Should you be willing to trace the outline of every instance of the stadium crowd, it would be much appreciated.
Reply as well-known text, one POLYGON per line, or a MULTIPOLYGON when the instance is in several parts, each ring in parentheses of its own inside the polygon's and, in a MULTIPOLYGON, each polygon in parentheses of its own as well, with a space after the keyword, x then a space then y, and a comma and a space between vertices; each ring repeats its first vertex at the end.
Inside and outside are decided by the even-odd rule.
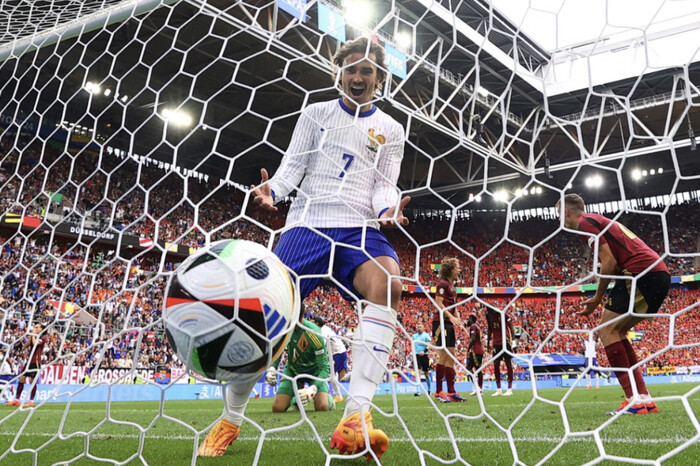
MULTIPOLYGON (((39 321, 51 323, 43 361, 111 368, 174 366, 179 364, 165 341, 159 320, 165 283, 163 272, 173 271, 183 257, 163 254, 161 248, 120 250, 113 246, 50 236, 49 231, 38 229, 28 234, 17 234, 15 229, 2 232, 0 271, 2 282, 2 354, 9 354, 15 364, 27 357, 20 349, 31 323, 39 321)), ((244 189, 230 184, 183 177, 158 166, 141 164, 129 157, 85 152, 70 157, 25 141, 21 154, 2 141, 0 172, 0 211, 39 218, 53 212, 58 222, 93 223, 96 229, 200 248, 210 239, 243 238, 268 245, 273 232, 283 227, 286 204, 274 215, 247 205, 244 189)), ((504 212, 472 214, 471 218, 448 218, 418 215, 405 230, 387 233, 400 257, 406 284, 430 287, 437 282, 436 266, 444 257, 457 256, 463 267, 457 287, 494 287, 556 286, 594 282, 591 253, 582 238, 562 230, 547 240, 560 226, 559 221, 539 218, 507 222, 504 212)), ((518 352, 581 353, 586 332, 570 333, 590 329, 593 321, 573 315, 584 297, 565 294, 559 305, 559 318, 556 330, 557 303, 553 296, 539 295, 512 300, 512 296, 489 294, 463 294, 459 311, 463 319, 476 312, 479 325, 485 330, 483 312, 486 304, 505 310, 520 333, 518 352)), ((694 203, 671 206, 664 213, 667 233, 664 237, 660 213, 624 215, 619 219, 655 249, 674 254, 665 259, 673 275, 699 273, 698 263, 688 254, 698 252, 698 233, 685 225, 700 224, 700 211, 694 203)), ((662 311, 674 319, 673 328, 667 315, 642 323, 637 330, 644 335, 636 344, 646 358, 669 345, 697 342, 700 333, 699 290, 690 285, 674 288, 662 311)), ((398 310, 405 331, 399 332, 392 359, 395 368, 410 369, 411 336, 420 322, 431 322, 436 304, 423 293, 406 293, 398 310)), ((324 316, 331 327, 348 340, 357 324, 357 313, 330 286, 317 289, 306 301, 307 313, 324 316)), ((670 348, 648 362, 659 365, 694 365, 700 355, 695 348, 670 348)), ((456 359, 464 365, 465 332, 459 330, 456 359)), ((605 363, 604 351, 599 351, 599 360, 605 363)))

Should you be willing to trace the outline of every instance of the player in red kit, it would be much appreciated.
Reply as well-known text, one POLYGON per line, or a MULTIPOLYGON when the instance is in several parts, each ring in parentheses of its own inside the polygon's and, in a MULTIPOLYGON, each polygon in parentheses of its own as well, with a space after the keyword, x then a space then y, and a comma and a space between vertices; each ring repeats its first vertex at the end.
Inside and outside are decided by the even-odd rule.
POLYGON ((512 396, 513 373, 512 360, 512 349, 511 342, 514 335, 514 331, 510 317, 505 313, 505 333, 502 327, 502 314, 488 306, 486 315, 488 328, 487 339, 487 345, 489 349, 493 348, 494 358, 494 375, 497 389, 492 396, 512 396), (506 362, 508 389, 502 393, 501 386, 500 365, 502 360, 506 362), (506 343, 504 348, 504 335, 506 339, 506 343))
POLYGON ((30 395, 30 400, 24 404, 28 407, 34 406, 34 399, 36 394, 38 379, 41 369, 41 358, 46 341, 46 336, 41 334, 44 328, 42 324, 38 323, 33 327, 32 332, 25 343, 24 350, 29 349, 30 353, 27 364, 23 369, 20 376, 16 394, 16 399, 6 403, 6 405, 13 406, 19 406, 21 395, 28 378, 30 384, 33 385, 30 395))
POLYGON ((464 326, 454 307, 457 295, 454 284, 458 277, 461 270, 459 262, 456 258, 447 258, 442 261, 439 275, 440 279, 436 287, 436 302, 439 308, 434 314, 433 323, 433 344, 443 347, 438 350, 438 359, 436 367, 436 390, 435 397, 444 402, 459 402, 467 400, 455 392, 454 383, 455 375, 453 354, 454 355, 456 340, 454 326, 464 326), (442 387, 443 377, 447 382, 447 392, 443 392, 442 387), (444 311, 444 316, 440 316, 444 311))
POLYGON ((473 314, 468 318, 469 333, 470 337, 467 354, 467 361, 466 366, 467 370, 473 374, 479 369, 476 381, 472 375, 474 389, 469 395, 475 395, 482 392, 483 384, 483 371, 479 370, 482 365, 484 350, 481 339, 481 332, 477 323, 477 316, 473 314))
POLYGON ((568 228, 594 235, 588 237, 588 244, 594 250, 597 243, 598 257, 601 264, 599 282, 595 295, 584 302, 584 309, 576 314, 587 316, 594 312, 602 301, 613 275, 623 276, 615 279, 615 284, 609 295, 600 321, 598 333, 611 366, 618 369, 615 373, 624 391, 626 398, 617 410, 607 413, 611 415, 621 412, 633 414, 645 414, 649 412, 658 412, 658 408, 649 395, 636 354, 626 335, 638 322, 658 311, 670 289, 670 273, 659 255, 623 225, 600 215, 584 213, 585 204, 578 194, 567 194, 564 198, 564 225, 568 228), (635 294, 632 298, 633 279, 636 283, 635 294), (629 373, 633 373, 634 387, 629 373))

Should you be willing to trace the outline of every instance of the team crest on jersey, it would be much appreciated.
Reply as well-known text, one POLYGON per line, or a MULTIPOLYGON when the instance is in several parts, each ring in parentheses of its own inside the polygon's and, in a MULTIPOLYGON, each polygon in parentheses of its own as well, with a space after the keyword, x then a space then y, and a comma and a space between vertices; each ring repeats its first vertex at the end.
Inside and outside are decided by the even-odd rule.
POLYGON ((384 144, 386 142, 386 138, 380 134, 375 134, 375 130, 376 129, 372 128, 368 130, 369 139, 369 143, 366 147, 372 152, 376 154, 378 150, 380 144, 384 144))

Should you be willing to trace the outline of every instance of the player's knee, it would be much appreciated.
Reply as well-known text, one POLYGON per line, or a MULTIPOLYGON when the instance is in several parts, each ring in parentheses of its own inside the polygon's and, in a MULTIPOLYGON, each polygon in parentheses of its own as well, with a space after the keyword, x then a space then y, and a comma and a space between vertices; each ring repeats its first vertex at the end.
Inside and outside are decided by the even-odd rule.
POLYGON ((391 296, 392 302, 398 302, 401 296, 402 292, 402 285, 400 280, 394 277, 391 281, 391 296))
POLYGON ((272 412, 275 413, 280 413, 285 412, 288 407, 289 403, 288 402, 284 402, 280 400, 275 400, 273 403, 272 408, 272 412))

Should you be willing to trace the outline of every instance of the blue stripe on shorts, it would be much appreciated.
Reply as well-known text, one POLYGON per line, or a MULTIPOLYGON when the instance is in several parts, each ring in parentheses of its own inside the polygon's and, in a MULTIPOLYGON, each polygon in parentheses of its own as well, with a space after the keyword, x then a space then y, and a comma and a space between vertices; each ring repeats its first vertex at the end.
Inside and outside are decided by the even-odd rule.
POLYGON ((365 298, 353 287, 354 274, 357 267, 372 258, 383 256, 390 256, 399 264, 398 256, 382 232, 373 228, 321 228, 316 231, 302 227, 295 227, 283 233, 273 252, 300 277, 300 292, 303 300, 326 278, 334 277, 341 286, 334 284, 344 298, 349 301, 365 298), (366 233, 364 249, 347 248, 343 245, 361 247, 364 233, 366 233), (332 270, 330 270, 330 256, 334 247, 334 259, 332 270), (317 277, 303 278, 309 275, 324 275, 327 277, 317 277))

